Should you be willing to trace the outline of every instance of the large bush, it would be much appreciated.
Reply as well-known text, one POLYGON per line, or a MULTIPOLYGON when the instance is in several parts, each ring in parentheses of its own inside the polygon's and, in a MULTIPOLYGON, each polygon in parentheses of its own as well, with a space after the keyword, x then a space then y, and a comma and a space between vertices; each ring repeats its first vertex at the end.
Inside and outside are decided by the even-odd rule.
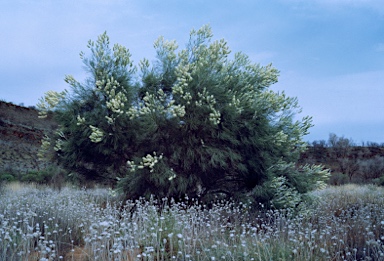
POLYGON ((306 134, 311 125, 310 117, 295 121, 294 117, 300 110, 297 99, 267 89, 278 80, 278 71, 270 65, 264 66, 252 63, 246 55, 241 53, 231 54, 225 40, 213 41, 210 27, 204 26, 199 31, 192 30, 189 41, 184 49, 179 50, 175 41, 167 41, 160 37, 155 43, 157 58, 153 63, 145 59, 139 63, 140 73, 136 72, 127 49, 119 45, 109 46, 109 39, 105 32, 94 42, 89 40, 90 58, 81 52, 81 57, 89 73, 89 78, 82 84, 70 76, 65 77, 72 90, 60 93, 50 92, 42 99, 39 106, 42 118, 48 110, 54 110, 60 126, 55 135, 44 140, 41 156, 50 148, 54 153, 51 159, 57 160, 65 168, 86 178, 112 182, 118 178, 120 187, 130 199, 154 194, 160 197, 182 197, 186 194, 208 198, 214 195, 241 196, 266 201, 274 197, 279 190, 276 184, 302 194, 321 184, 328 174, 320 168, 308 166, 296 168, 294 164, 305 147, 302 137, 306 134))

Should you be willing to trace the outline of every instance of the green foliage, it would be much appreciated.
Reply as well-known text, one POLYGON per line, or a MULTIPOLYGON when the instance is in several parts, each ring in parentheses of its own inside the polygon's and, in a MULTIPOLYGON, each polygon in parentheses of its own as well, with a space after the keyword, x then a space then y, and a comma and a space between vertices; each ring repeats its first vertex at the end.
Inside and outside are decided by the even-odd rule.
POLYGON ((331 185, 343 185, 347 183, 348 183, 349 180, 347 175, 343 173, 337 172, 333 172, 328 182, 331 185))
POLYGON ((11 182, 16 180, 15 176, 9 173, 1 173, 0 176, 0 182, 11 182))
POLYGON ((88 46, 92 53, 91 59, 86 58, 82 52, 81 57, 90 75, 84 84, 80 84, 71 76, 66 76, 65 81, 70 85, 72 93, 65 91, 61 93, 50 92, 38 105, 43 118, 48 108, 54 108, 56 117, 61 126, 53 137, 46 138, 43 143, 43 149, 40 153, 40 157, 46 157, 45 152, 50 149, 55 151, 54 158, 67 169, 76 172, 89 179, 107 179, 123 173, 127 170, 126 165, 127 157, 135 148, 131 145, 135 135, 134 121, 130 121, 125 112, 129 109, 135 99, 131 79, 135 71, 130 60, 130 55, 127 49, 119 45, 115 45, 111 51, 108 37, 105 33, 99 37, 98 42, 89 41, 88 46))
POLYGON ((380 186, 384 186, 384 176, 382 176, 378 178, 373 180, 375 184, 376 184, 380 186))
POLYGON ((21 177, 21 181, 24 182, 34 182, 38 183, 40 182, 40 178, 38 172, 33 172, 26 174, 21 177))
POLYGON ((277 81, 279 72, 270 65, 264 66, 253 64, 245 54, 239 53, 231 55, 225 40, 214 41, 210 28, 206 25, 197 31, 192 30, 185 49, 179 50, 176 42, 164 40, 161 36, 154 44, 158 60, 151 64, 146 58, 139 63, 141 73, 137 74, 127 49, 119 45, 109 48, 109 37, 104 32, 96 42, 87 43, 92 55, 88 58, 81 52, 81 57, 90 75, 83 85, 70 76, 65 77, 71 88, 71 92, 49 93, 41 101, 40 108, 42 117, 50 110, 55 110, 60 127, 53 136, 45 139, 40 155, 44 157, 46 150, 54 151, 52 159, 57 160, 65 168, 89 179, 113 182, 117 177, 121 189, 130 199, 154 194, 160 197, 182 198, 185 194, 209 198, 213 195, 241 197, 251 192, 255 201, 272 198, 274 193, 269 184, 277 177, 281 177, 286 185, 301 194, 315 187, 316 179, 312 177, 322 173, 322 169, 305 166, 297 171, 293 163, 297 161, 301 152, 305 150, 306 145, 302 138, 311 126, 311 120, 308 116, 300 120, 294 120, 294 116, 301 111, 296 98, 287 97, 284 92, 277 93, 267 89, 277 81), (282 174, 281 166, 286 166, 294 172, 282 174), (303 185, 309 181, 315 184, 303 185))
POLYGON ((31 171, 21 176, 20 181, 25 182, 30 182, 42 184, 48 184, 48 183, 52 177, 50 173, 46 171, 31 171))
POLYGON ((255 202, 267 202, 267 207, 284 208, 297 208, 302 202, 310 200, 308 193, 315 190, 319 190, 323 189, 327 186, 327 182, 330 176, 330 172, 321 165, 307 165, 296 167, 294 163, 288 163, 280 161, 270 168, 268 172, 272 178, 261 186, 257 186, 248 194, 248 198, 255 202))
MULTIPOLYGON (((66 179, 66 175, 64 171, 58 167, 50 166, 45 169, 38 171, 30 171, 25 174, 20 175, 18 178, 19 181, 24 182, 30 183, 30 182, 39 184, 50 185, 55 188, 61 188, 64 184, 66 179)), ((15 177, 12 181, 16 180, 16 178, 15 177)))

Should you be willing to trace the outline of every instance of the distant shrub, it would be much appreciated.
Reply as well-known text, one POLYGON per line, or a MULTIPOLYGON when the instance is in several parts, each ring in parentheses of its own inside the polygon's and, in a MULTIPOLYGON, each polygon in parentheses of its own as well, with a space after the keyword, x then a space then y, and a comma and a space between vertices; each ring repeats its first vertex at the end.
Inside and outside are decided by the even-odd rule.
POLYGON ((364 181, 369 181, 375 179, 379 179, 384 173, 384 157, 378 156, 376 156, 370 159, 361 160, 359 161, 359 165, 361 176, 366 180, 364 181))
POLYGON ((29 171, 28 173, 19 175, 17 178, 15 176, 14 180, 17 180, 22 182, 31 183, 36 183, 42 185, 46 185, 50 186, 55 189, 59 189, 59 190, 64 186, 67 181, 71 182, 68 177, 67 173, 62 169, 56 166, 53 165, 39 171, 29 171))
POLYGON ((384 176, 382 176, 378 178, 373 180, 373 183, 379 186, 384 186, 384 176))
POLYGON ((20 181, 25 182, 34 182, 39 183, 40 179, 38 173, 39 172, 31 172, 26 174, 21 177, 20 181))
POLYGON ((42 171, 31 171, 26 174, 22 176, 21 175, 20 181, 25 182, 34 182, 40 184, 47 184, 51 181, 52 177, 52 173, 50 171, 44 170, 42 171))
POLYGON ((39 177, 40 175, 40 182, 42 182, 44 184, 48 184, 52 181, 54 174, 51 170, 47 169, 48 170, 41 171, 39 177))
POLYGON ((334 172, 330 177, 329 181, 327 182, 331 185, 335 185, 337 186, 347 184, 349 180, 348 179, 348 175, 340 172, 334 172))
POLYGON ((14 175, 7 173, 2 173, 4 174, 0 174, 0 181, 3 182, 9 182, 14 181, 17 179, 14 176, 14 175))

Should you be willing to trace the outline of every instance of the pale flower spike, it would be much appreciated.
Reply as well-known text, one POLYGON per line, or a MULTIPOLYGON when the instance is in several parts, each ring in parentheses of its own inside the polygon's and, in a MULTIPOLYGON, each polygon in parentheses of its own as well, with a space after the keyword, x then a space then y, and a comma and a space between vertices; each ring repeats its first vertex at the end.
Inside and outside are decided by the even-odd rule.
POLYGON ((90 136, 89 137, 92 142, 97 143, 101 142, 104 137, 104 132, 98 128, 91 125, 89 127, 91 128, 92 132, 90 136))

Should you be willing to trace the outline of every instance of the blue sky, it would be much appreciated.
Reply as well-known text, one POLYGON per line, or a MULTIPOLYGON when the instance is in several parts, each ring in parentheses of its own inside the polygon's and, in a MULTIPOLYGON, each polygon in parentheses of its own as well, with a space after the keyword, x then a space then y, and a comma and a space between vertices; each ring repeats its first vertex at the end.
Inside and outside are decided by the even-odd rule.
POLYGON ((161 35, 168 39, 174 39, 183 47, 192 28, 197 29, 206 24, 211 26, 216 39, 224 38, 233 52, 241 51, 247 54, 253 62, 265 65, 272 63, 280 72, 279 82, 270 88, 277 91, 285 91, 288 95, 297 97, 303 109, 302 116, 309 115, 313 117, 314 127, 305 139, 309 141, 327 139, 330 132, 353 139, 357 143, 364 141, 384 142, 384 5, 382 0, 222 0, 218 1, 196 0, 61 0, 57 1, 29 0, 0 0, 0 98, 17 104, 34 105, 49 90, 61 91, 68 87, 64 81, 64 76, 70 74, 80 81, 86 76, 79 56, 80 51, 87 51, 87 41, 107 31, 112 43, 119 43, 129 48, 136 64, 143 58, 154 59, 153 42, 161 35))

